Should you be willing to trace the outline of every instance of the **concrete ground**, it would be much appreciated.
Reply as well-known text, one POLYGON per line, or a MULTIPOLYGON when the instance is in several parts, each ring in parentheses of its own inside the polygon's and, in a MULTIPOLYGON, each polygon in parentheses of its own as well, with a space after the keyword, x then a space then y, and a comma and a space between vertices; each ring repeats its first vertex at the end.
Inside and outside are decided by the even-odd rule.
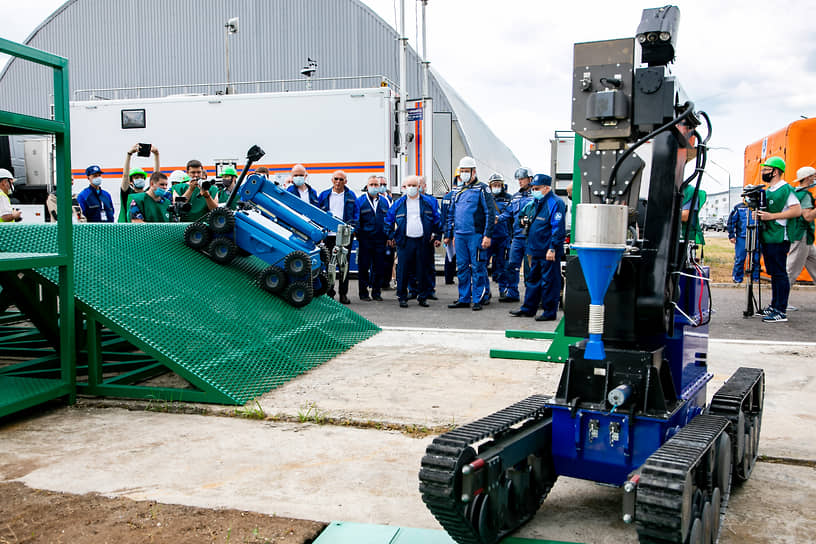
MULTIPOLYGON (((257 414, 287 414, 289 422, 213 416, 233 413, 233 407, 208 407, 208 415, 154 412, 135 403, 128 409, 103 407, 107 404, 83 399, 80 405, 0 421, 0 481, 17 480, 35 488, 77 493, 90 492, 206 507, 229 507, 321 521, 339 520, 423 528, 439 528, 420 500, 417 477, 421 457, 431 437, 419 438, 391 429, 395 423, 406 430, 467 423, 535 393, 553 393, 561 370, 560 364, 488 358, 490 348, 545 350, 548 341, 504 338, 504 328, 552 330, 555 324, 508 316, 512 305, 493 303, 481 312, 445 309, 454 296, 450 286, 440 286, 440 300, 427 309, 414 306, 401 311, 395 301, 359 303, 352 281, 352 308, 384 327, 383 332, 246 406, 257 414), (349 424, 319 425, 330 418, 349 424)), ((802 309, 786 324, 763 324, 757 319, 742 319, 739 289, 714 289, 715 307, 719 310, 712 325, 710 395, 739 365, 765 368, 767 387, 760 453, 769 460, 758 464, 750 481, 733 492, 721 543, 811 542, 816 531, 816 419, 810 407, 816 389, 812 359, 816 354, 816 343, 808 341, 809 324, 816 311, 816 290, 799 290, 793 298, 802 309)), ((517 536, 592 543, 636 543, 635 529, 620 522, 620 490, 562 478, 538 514, 517 536)))

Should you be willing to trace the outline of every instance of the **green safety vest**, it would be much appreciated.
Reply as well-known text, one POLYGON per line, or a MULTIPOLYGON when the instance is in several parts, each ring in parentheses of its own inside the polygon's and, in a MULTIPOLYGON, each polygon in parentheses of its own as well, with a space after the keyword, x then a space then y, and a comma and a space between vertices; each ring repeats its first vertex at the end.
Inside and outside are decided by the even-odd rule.
MULTIPOLYGON (((777 220, 762 222, 761 239, 763 243, 781 243, 788 239, 787 227, 795 221, 788 220, 786 225, 779 224, 777 220)), ((783 211, 787 203, 789 197, 793 189, 787 182, 784 182, 778 189, 771 191, 766 189, 767 211, 774 213, 779 213, 783 211)), ((794 234, 797 232, 795 227, 792 229, 794 234)))
MULTIPOLYGON (((135 203, 144 217, 144 222, 158 223, 170 221, 169 213, 170 199, 164 199, 158 202, 145 193, 135 193, 130 196, 128 202, 129 204, 128 211, 131 205, 135 203)), ((130 215, 128 212, 128 217, 130 221, 130 215)))
MULTIPOLYGON (((200 197, 200 188, 195 188, 190 199, 190 203, 191 207, 189 211, 181 214, 180 220, 183 222, 193 222, 198 220, 209 212, 206 201, 203 197, 200 197)), ((183 195, 189 188, 189 183, 180 183, 172 186, 172 191, 179 195, 183 195)), ((210 195, 218 202, 218 188, 214 185, 209 188, 210 195)))

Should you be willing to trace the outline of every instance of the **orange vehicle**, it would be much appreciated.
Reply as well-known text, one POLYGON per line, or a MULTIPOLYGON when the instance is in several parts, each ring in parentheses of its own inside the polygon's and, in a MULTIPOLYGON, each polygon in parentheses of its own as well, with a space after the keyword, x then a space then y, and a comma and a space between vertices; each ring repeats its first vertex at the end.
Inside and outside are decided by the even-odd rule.
MULTIPOLYGON (((778 131, 772 133, 745 147, 744 178, 743 185, 754 185, 762 183, 760 177, 761 164, 768 158, 774 156, 782 157, 786 164, 786 171, 783 178, 794 186, 799 186, 795 182, 797 169, 806 166, 816 167, 816 118, 797 120, 778 131)), ((804 269, 797 279, 801 281, 814 281, 804 269)), ((811 187, 810 194, 816 198, 816 191, 811 187)))

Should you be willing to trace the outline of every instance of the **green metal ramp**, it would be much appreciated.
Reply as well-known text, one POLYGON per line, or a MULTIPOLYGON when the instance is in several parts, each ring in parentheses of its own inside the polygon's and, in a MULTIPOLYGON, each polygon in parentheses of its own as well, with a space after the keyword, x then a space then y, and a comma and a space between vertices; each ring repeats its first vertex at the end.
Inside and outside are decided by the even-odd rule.
MULTIPOLYGON (((228 266, 219 265, 183 245, 184 224, 76 224, 73 233, 76 308, 86 316, 88 383, 77 383, 79 392, 103 395, 238 404, 243 404, 328 360, 380 331, 378 327, 328 297, 321 297, 299 310, 260 289, 256 277, 265 264, 253 257, 238 259, 228 266), (119 364, 127 372, 113 376, 101 361, 107 347, 123 339, 142 352, 119 364), (194 389, 147 387, 133 384, 169 369, 190 383, 194 389)), ((57 226, 17 224, 0 229, 0 251, 17 252, 33 246, 49 252, 57 247, 57 226)), ((40 292, 58 280, 56 268, 37 269, 36 274, 46 280, 40 292)), ((4 290, 16 279, 5 277, 4 290)), ((47 322, 47 311, 39 319, 47 322)))
MULTIPOLYGON (((439 530, 417 529, 397 527, 384 525, 376 525, 334 521, 318 537, 313 544, 457 544, 446 532, 439 530)), ((570 544, 570 543, 545 540, 536 540, 523 538, 509 537, 503 540, 501 544, 570 544)))

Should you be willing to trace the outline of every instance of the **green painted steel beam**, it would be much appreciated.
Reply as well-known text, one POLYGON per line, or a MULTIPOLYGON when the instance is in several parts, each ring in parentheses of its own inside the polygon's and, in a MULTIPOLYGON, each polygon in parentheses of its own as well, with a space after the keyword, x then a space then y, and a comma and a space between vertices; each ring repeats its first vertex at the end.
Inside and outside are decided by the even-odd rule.
MULTIPOLYGON (((316 544, 457 544, 445 531, 437 530, 408 528, 382 525, 332 521, 324 530, 313 543, 316 544)), ((559 541, 530 539, 524 538, 510 537, 502 540, 502 544, 575 544, 559 541)))
POLYGON ((190 402, 207 403, 234 404, 234 401, 225 395, 210 391, 201 391, 194 389, 189 389, 143 386, 129 385, 93 385, 77 382, 77 392, 82 394, 137 399, 158 400, 172 402, 190 402))
POLYGON ((496 358, 526 360, 557 362, 561 363, 566 362, 569 357, 569 347, 584 339, 564 335, 564 319, 562 318, 554 331, 505 330, 505 337, 510 338, 539 339, 552 340, 546 352, 517 350, 505 350, 491 349, 490 358, 496 358))
POLYGON ((168 372, 167 368, 157 362, 146 366, 142 366, 132 371, 123 373, 115 377, 105 380, 103 383, 107 385, 132 385, 152 378, 168 372))

